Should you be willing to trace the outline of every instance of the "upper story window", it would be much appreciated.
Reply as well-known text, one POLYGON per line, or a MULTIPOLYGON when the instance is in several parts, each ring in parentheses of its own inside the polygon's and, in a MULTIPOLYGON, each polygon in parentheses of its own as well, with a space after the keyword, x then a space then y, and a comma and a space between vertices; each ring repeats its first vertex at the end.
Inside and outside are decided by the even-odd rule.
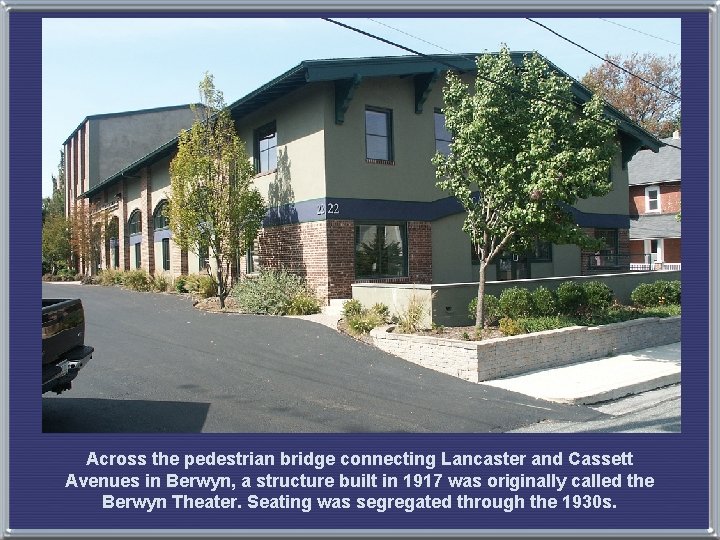
POLYGON ((254 152, 256 171, 259 173, 271 172, 277 168, 277 136, 276 123, 272 122, 260 128, 255 131, 255 148, 254 152))
POLYGON ((660 212, 660 190, 658 186, 648 186, 645 190, 645 203, 646 212, 660 212))
POLYGON ((169 228, 169 217, 167 216, 168 206, 167 200, 163 200, 157 205, 153 216, 154 230, 161 230, 169 228))
POLYGON ((452 136, 445 126, 445 115, 437 109, 434 114, 434 123, 435 141, 436 151, 445 155, 450 155, 450 144, 452 141, 452 136))
POLYGON ((129 235, 139 234, 142 232, 141 217, 141 213, 138 209, 132 212, 128 221, 128 227, 129 235))
POLYGON ((366 108, 365 115, 366 139, 366 160, 373 162, 383 162, 387 163, 393 161, 392 120, 392 110, 386 109, 366 108))

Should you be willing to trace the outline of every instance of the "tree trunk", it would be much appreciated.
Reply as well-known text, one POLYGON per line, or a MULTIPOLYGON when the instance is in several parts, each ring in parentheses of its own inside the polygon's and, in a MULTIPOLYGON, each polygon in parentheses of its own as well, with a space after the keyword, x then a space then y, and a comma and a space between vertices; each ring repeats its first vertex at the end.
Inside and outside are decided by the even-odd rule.
POLYGON ((225 284, 225 279, 223 275, 222 262, 219 257, 216 256, 216 263, 217 271, 216 269, 217 283, 217 291, 221 310, 225 308, 225 300, 227 296, 227 292, 225 284))
POLYGON ((479 269, 479 280, 477 301, 476 314, 476 324, 477 328, 482 329, 485 327, 484 308, 485 280, 486 282, 485 271, 487 263, 481 259, 479 269))

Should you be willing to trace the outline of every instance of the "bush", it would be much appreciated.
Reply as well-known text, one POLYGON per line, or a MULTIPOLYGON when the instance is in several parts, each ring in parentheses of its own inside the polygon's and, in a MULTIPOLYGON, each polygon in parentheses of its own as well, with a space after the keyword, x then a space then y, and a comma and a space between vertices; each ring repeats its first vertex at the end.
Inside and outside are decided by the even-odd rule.
POLYGON ((218 290, 217 283, 213 277, 209 275, 199 275, 196 284, 194 293, 201 298, 210 298, 216 296, 218 290))
POLYGON ((122 272, 118 270, 114 269, 105 269, 100 273, 98 277, 100 285, 106 286, 110 286, 117 285, 122 283, 122 272))
POLYGON ((507 336, 512 336, 524 333, 522 329, 512 318, 506 317, 502 317, 499 322, 499 328, 502 333, 507 336))
POLYGON ((150 290, 150 285, 151 279, 147 272, 143 269, 138 269, 122 273, 122 285, 132 290, 146 292, 150 290))
POLYGON ((587 297, 586 292, 583 286, 576 282, 568 281, 559 286, 556 292, 557 302, 558 308, 561 314, 571 316, 582 315, 585 311, 587 307, 587 297))
POLYGON ((421 329, 421 324, 425 311, 425 302, 418 296, 414 293, 412 293, 404 310, 400 311, 397 316, 397 323, 399 328, 402 333, 415 333, 421 329))
POLYGON ((318 313, 321 311, 319 300, 314 295, 307 293, 300 293, 292 299, 288 308, 288 315, 306 315, 318 313))
MULTIPOLYGON (((498 324, 500 311, 499 298, 491 294, 484 294, 485 326, 495 326, 498 324)), ((469 318, 477 323, 476 319, 477 301, 477 296, 469 302, 468 309, 469 318)))
POLYGON ((260 272, 257 276, 247 277, 238 283, 230 293, 236 298, 240 310, 247 313, 275 315, 283 315, 287 314, 294 299, 300 296, 314 296, 313 292, 307 287, 302 277, 282 270, 268 270, 260 272))
POLYGON ((390 310, 388 306, 382 303, 376 303, 369 309, 378 315, 383 321, 383 322, 387 322, 390 318, 390 310))
POLYGON ((614 296, 612 289, 604 283, 597 281, 588 281, 583 284, 586 298, 588 311, 594 314, 598 314, 606 312, 610 307, 613 304, 614 296))
POLYGON ((342 313, 345 318, 348 318, 352 316, 360 315, 363 309, 362 305, 360 301, 355 299, 347 301, 343 303, 343 309, 342 313))
POLYGON ((186 276, 180 276, 176 277, 174 281, 174 287, 177 293, 186 293, 188 292, 185 286, 187 281, 186 276))
POLYGON ((81 283, 84 285, 93 285, 99 283, 99 278, 97 278, 89 274, 82 276, 81 283))
POLYGON ((346 321, 349 329, 353 335, 366 334, 370 332, 374 328, 382 325, 386 322, 379 314, 372 310, 364 310, 360 313, 351 315, 346 321))
POLYGON ((681 301, 681 285, 680 281, 672 281, 660 280, 652 283, 641 284, 632 291, 631 296, 631 300, 636 306, 645 307, 668 305, 679 305, 681 301))
POLYGON ((557 314, 557 302, 555 293, 547 288, 540 286, 531 293, 534 314, 538 316, 551 316, 557 314))
POLYGON ((525 318, 520 318, 515 321, 517 325, 522 331, 521 333, 530 333, 556 329, 575 325, 576 323, 572 319, 558 315, 552 316, 525 318))
POLYGON ((157 292, 166 292, 169 290, 171 281, 167 275, 163 274, 157 274, 152 277, 151 289, 157 292))
POLYGON ((530 316, 533 312, 533 305, 531 293, 527 289, 519 287, 511 287, 502 291, 499 300, 499 306, 500 314, 504 317, 514 319, 514 318, 530 316))

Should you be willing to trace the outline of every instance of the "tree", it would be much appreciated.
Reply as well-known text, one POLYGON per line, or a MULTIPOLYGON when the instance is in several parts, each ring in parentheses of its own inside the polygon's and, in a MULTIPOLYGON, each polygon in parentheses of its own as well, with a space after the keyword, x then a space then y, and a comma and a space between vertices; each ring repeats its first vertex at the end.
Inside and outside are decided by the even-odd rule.
POLYGON ((252 244, 258 233, 265 210, 263 198, 250 182, 254 172, 243 142, 237 135, 232 117, 225 105, 222 93, 215 88, 212 75, 207 73, 199 85, 201 105, 194 108, 195 120, 191 128, 180 132, 177 153, 170 166, 171 190, 168 200, 168 214, 174 241, 182 248, 197 253, 205 245, 215 261, 216 275, 220 304, 223 308, 229 292, 230 268, 252 244))
POLYGON ((480 263, 477 310, 477 326, 484 327, 484 293, 486 267, 504 250, 521 253, 529 249, 538 240, 595 247, 597 242, 587 236, 573 220, 568 208, 580 198, 606 195, 612 188, 609 171, 616 150, 614 124, 604 118, 603 102, 596 96, 581 106, 574 103, 570 79, 560 76, 538 55, 525 56, 520 67, 515 65, 508 49, 504 46, 498 55, 484 55, 477 58, 477 74, 473 93, 458 75, 449 72, 444 90, 446 127, 452 136, 449 155, 438 154, 433 158, 439 187, 455 196, 466 212, 463 230, 469 234, 480 263))
POLYGON ((582 80, 583 84, 606 100, 648 131, 661 138, 671 136, 673 131, 680 128, 680 99, 662 91, 658 86, 680 97, 680 64, 672 55, 664 57, 649 53, 642 54, 634 53, 625 58, 620 55, 606 55, 606 62, 589 70, 582 80), (654 84, 653 86, 614 66, 610 62, 616 64, 654 84))
POLYGON ((54 274, 59 270, 68 266, 71 256, 69 223, 65 216, 64 173, 64 156, 61 151, 61 158, 58 168, 58 176, 52 176, 53 188, 51 196, 42 199, 42 252, 43 272, 48 271, 54 274))

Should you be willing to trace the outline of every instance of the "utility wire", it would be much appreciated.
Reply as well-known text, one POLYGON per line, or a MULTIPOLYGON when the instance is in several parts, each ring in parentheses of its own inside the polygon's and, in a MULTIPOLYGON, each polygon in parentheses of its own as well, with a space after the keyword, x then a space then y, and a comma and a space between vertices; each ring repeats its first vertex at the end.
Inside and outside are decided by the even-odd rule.
POLYGON ((427 44, 442 50, 448 53, 457 54, 453 51, 414 35, 400 29, 387 24, 377 20, 370 18, 368 20, 385 27, 427 44))
POLYGON ((600 18, 601 20, 614 25, 633 31, 646 36, 661 40, 674 45, 680 46, 680 43, 675 42, 662 37, 647 33, 632 27, 628 26, 622 24, 608 19, 600 18))
POLYGON ((531 18, 527 18, 525 19, 545 29, 555 35, 579 48, 603 61, 608 63, 633 77, 637 78, 647 84, 673 97, 678 100, 682 100, 680 96, 648 80, 605 58, 604 58, 583 46, 559 33, 545 25, 531 18))
MULTIPOLYGON (((415 50, 387 39, 357 28, 329 18, 321 18, 322 20, 390 45, 422 57, 442 64, 448 67, 452 70, 462 72, 466 70, 441 59, 415 50)), ((500 82, 484 76, 478 73, 477 76, 481 79, 506 89, 510 92, 519 93, 523 93, 500 82)), ((559 107, 563 106, 563 103, 555 102, 541 98, 536 98, 541 101, 552 106, 559 107)), ((681 148, 667 143, 663 143, 664 146, 668 146, 679 149, 681 148)), ((461 55, 458 55, 466 59, 473 60, 461 55)), ((389 25, 384 25, 390 27, 389 25)))

